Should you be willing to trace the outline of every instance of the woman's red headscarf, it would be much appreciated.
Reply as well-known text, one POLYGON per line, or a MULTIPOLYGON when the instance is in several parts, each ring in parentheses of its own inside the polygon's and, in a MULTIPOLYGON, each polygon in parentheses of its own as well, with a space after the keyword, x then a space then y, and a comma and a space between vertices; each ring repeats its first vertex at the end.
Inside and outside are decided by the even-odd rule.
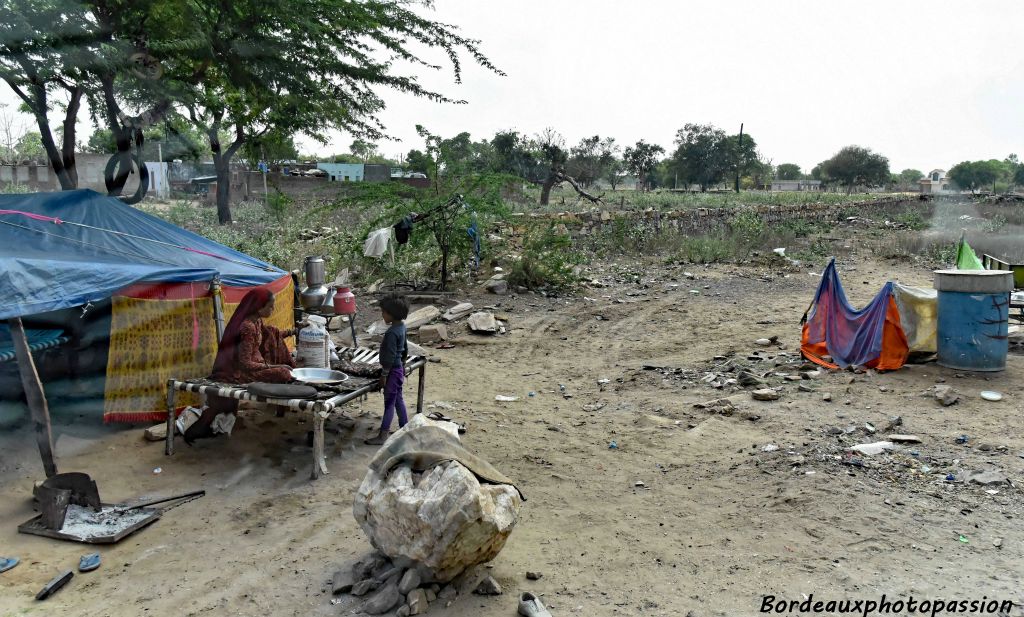
POLYGON ((220 342, 211 377, 215 380, 229 379, 237 362, 237 352, 239 345, 241 326, 245 320, 255 315, 267 305, 273 298, 272 292, 262 287, 251 290, 244 296, 236 310, 227 324, 220 342))

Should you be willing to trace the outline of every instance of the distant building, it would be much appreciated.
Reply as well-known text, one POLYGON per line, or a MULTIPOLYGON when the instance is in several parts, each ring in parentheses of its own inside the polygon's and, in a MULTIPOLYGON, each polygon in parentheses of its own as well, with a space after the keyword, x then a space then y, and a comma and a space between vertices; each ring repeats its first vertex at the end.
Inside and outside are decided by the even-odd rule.
POLYGON ((934 169, 924 178, 919 181, 921 194, 950 194, 959 192, 954 182, 946 176, 946 171, 941 169, 934 169))
POLYGON ((330 181, 345 182, 360 182, 364 181, 364 164, 360 163, 356 164, 344 163, 322 163, 317 163, 317 168, 326 172, 330 181))
POLYGON ((363 178, 367 182, 388 182, 391 178, 391 171, 389 166, 384 164, 365 164, 363 178))
POLYGON ((781 192, 782 191, 822 191, 822 184, 820 180, 780 180, 776 179, 771 181, 771 191, 781 192))

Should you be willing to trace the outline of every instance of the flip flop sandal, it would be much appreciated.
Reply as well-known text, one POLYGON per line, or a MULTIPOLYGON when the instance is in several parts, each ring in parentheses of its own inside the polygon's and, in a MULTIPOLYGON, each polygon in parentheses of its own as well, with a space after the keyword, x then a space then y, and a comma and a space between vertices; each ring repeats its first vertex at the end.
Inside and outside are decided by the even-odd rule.
POLYGON ((434 411, 427 415, 427 418, 432 420, 439 421, 446 421, 451 422, 452 418, 445 415, 438 411, 434 411))
POLYGON ((98 553, 84 555, 80 558, 79 567, 79 572, 89 572, 98 569, 101 563, 101 559, 98 553))
POLYGON ((15 567, 20 563, 20 559, 16 557, 0 557, 0 573, 5 572, 15 567))

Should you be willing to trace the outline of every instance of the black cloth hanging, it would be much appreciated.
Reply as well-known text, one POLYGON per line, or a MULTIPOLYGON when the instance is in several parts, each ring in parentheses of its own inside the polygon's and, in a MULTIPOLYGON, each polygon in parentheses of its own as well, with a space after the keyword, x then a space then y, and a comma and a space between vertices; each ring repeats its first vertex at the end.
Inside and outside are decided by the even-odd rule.
POLYGON ((407 216, 393 226, 395 233, 395 237, 398 244, 403 245, 407 244, 410 238, 413 227, 413 220, 412 216, 407 216))

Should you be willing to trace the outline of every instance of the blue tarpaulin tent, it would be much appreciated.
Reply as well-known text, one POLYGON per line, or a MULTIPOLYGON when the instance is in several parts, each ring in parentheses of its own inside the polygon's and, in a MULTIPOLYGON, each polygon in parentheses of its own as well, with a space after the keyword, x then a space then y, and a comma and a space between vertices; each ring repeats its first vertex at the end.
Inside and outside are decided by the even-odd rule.
POLYGON ((189 282, 210 281, 217 275, 226 286, 247 287, 268 284, 281 278, 286 272, 225 246, 149 215, 118 200, 89 190, 19 195, 0 195, 0 320, 78 306, 109 297, 115 292, 137 282, 189 282))
MULTIPOLYGON (((87 372, 102 394, 103 419, 108 422, 142 422, 166 418, 165 389, 169 377, 202 377, 209 373, 217 346, 217 317, 226 321, 243 296, 254 287, 268 287, 279 299, 270 322, 287 329, 293 322, 293 285, 289 273, 89 189, 54 193, 0 195, 0 321, 22 319, 29 342, 45 360, 36 362, 44 380, 54 381, 50 398, 60 401, 63 393, 84 387, 87 372), (68 343, 58 349, 38 337, 41 331, 68 343)), ((76 393, 63 398, 80 404, 82 397, 76 393)), ((3 390, 17 397, 20 389, 12 387, 3 390)))

